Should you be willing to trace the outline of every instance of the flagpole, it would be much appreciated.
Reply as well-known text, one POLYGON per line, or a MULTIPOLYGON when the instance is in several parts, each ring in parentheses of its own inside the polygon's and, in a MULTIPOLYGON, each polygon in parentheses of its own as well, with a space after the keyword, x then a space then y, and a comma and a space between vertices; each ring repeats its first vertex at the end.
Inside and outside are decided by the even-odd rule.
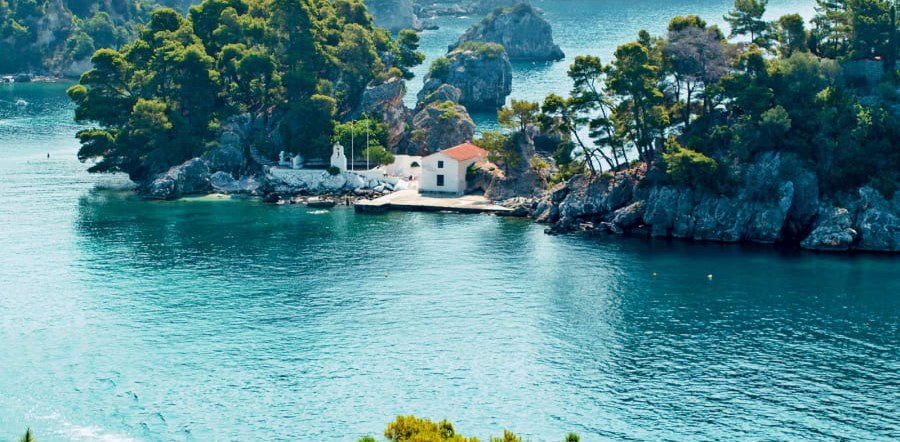
POLYGON ((369 150, 370 146, 369 139, 369 121, 367 116, 366 121, 366 171, 370 170, 369 161, 369 150))

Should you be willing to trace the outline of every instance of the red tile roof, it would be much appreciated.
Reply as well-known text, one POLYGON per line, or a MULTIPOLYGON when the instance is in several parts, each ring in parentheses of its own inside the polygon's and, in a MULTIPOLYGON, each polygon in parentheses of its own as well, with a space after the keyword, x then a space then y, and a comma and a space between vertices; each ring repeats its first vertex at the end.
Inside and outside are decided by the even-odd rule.
POLYGON ((441 153, 458 161, 463 161, 487 155, 487 151, 469 142, 467 142, 441 151, 441 153))

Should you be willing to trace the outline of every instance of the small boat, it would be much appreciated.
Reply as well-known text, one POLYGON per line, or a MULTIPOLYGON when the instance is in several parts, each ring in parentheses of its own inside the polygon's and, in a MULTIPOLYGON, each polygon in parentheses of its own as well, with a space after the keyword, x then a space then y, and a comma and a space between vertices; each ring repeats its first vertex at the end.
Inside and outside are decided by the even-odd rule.
POLYGON ((322 200, 312 199, 307 202, 307 207, 320 209, 331 208, 335 207, 336 203, 334 200, 322 200))

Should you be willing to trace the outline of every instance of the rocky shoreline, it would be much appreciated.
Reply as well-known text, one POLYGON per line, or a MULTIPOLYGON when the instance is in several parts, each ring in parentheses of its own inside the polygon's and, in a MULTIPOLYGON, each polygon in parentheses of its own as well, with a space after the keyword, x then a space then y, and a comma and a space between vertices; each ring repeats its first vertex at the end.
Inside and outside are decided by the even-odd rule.
POLYGON ((779 154, 768 154, 740 171, 745 184, 733 192, 725 194, 671 185, 646 185, 644 179, 646 171, 641 167, 609 175, 597 176, 579 175, 554 187, 538 198, 513 198, 503 202, 518 216, 527 216, 548 226, 545 232, 553 234, 581 231, 602 232, 617 235, 642 235, 660 238, 672 238, 729 243, 752 243, 781 245, 822 252, 848 252, 852 251, 900 253, 900 194, 889 200, 868 185, 831 198, 820 194, 815 174, 801 167, 791 165, 793 159, 779 154))
POLYGON ((300 196, 371 198, 380 196, 405 188, 406 184, 399 179, 349 171, 333 174, 326 170, 312 169, 294 169, 272 166, 262 166, 257 173, 236 177, 223 170, 213 171, 218 168, 207 158, 195 158, 160 175, 148 183, 140 183, 137 189, 144 198, 165 200, 176 199, 189 195, 210 194, 246 195, 262 197, 266 201, 273 202, 290 199, 300 196))
MULTIPOLYGON (((871 252, 900 253, 900 194, 889 200, 868 185, 834 198, 820 196, 815 175, 801 167, 785 174, 783 165, 791 161, 778 154, 769 154, 742 170, 747 183, 733 193, 721 194, 673 185, 646 185, 646 170, 641 166, 611 175, 578 175, 553 187, 537 197, 512 197, 498 203, 513 210, 503 216, 526 217, 546 225, 547 234, 582 232, 729 243, 758 243, 825 252, 871 252)), ((362 199, 372 199, 406 188, 395 179, 370 177, 352 171, 333 175, 323 170, 297 170, 265 166, 255 175, 236 178, 223 171, 211 173, 206 159, 195 159, 142 186, 140 192, 150 199, 170 199, 199 194, 254 195, 269 203, 302 204, 322 199, 349 206, 362 199)))

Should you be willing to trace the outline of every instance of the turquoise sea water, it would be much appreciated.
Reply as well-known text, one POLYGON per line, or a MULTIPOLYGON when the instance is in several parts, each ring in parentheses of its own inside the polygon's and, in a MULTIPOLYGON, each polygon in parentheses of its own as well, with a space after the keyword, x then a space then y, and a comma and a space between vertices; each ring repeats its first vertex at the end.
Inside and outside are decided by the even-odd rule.
POLYGON ((352 441, 364 434, 378 434, 397 413, 452 419, 461 432, 485 438, 508 427, 536 441, 557 441, 573 430, 585 440, 898 440, 900 426, 900 258, 874 255, 833 256, 750 247, 629 238, 543 235, 542 227, 524 220, 445 214, 401 213, 363 216, 341 208, 320 214, 302 207, 268 205, 252 200, 197 199, 174 202, 145 202, 120 189, 121 179, 90 176, 76 159, 75 125, 61 85, 0 86, 0 441, 12 440, 31 426, 41 441, 352 441), (19 97, 31 103, 23 108, 13 104, 19 97))

